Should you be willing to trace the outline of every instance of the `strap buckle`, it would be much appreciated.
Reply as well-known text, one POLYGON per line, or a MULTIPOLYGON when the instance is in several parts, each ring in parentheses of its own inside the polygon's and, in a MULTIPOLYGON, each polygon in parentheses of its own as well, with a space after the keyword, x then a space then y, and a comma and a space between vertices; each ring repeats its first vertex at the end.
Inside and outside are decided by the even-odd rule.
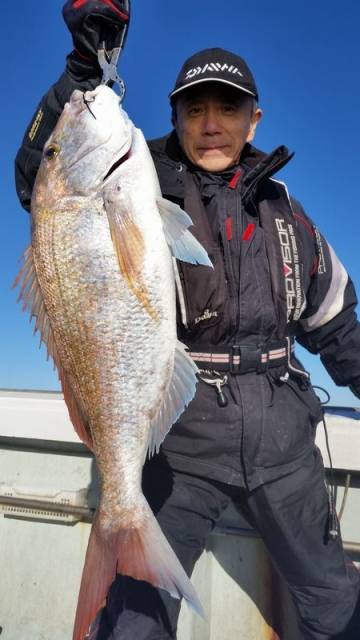
POLYGON ((259 371, 262 365, 261 359, 262 351, 260 347, 256 347, 253 345, 233 345, 231 348, 231 352, 229 356, 229 369, 231 373, 236 374, 259 371))

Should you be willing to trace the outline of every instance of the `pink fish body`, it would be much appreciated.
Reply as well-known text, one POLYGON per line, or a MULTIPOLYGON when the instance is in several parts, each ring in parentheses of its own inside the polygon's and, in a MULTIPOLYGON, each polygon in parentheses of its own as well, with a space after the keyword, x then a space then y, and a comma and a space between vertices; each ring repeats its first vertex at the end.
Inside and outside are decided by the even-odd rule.
POLYGON ((117 572, 140 579, 167 590, 175 597, 183 596, 194 609, 201 613, 201 606, 189 579, 164 536, 141 491, 142 469, 146 455, 157 451, 167 432, 195 394, 196 367, 176 337, 175 292, 172 255, 180 259, 211 266, 206 253, 187 229, 192 221, 178 206, 162 199, 154 165, 141 131, 136 129, 123 110, 115 93, 105 85, 90 92, 74 92, 45 148, 32 199, 33 238, 18 280, 22 283, 21 297, 36 318, 36 325, 58 369, 64 395, 74 427, 84 442, 94 451, 101 480, 101 497, 90 536, 80 590, 73 639, 82 640, 99 610, 104 604, 108 590, 117 572))

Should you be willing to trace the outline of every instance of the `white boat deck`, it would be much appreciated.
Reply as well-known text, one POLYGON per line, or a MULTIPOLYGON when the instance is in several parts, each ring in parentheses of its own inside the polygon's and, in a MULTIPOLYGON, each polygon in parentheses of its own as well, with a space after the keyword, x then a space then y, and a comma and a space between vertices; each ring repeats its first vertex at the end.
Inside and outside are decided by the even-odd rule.
MULTIPOLYGON (((0 437, 31 439, 63 443, 81 443, 71 424, 63 397, 61 392, 25 390, 9 390, 1 389, 0 394, 0 437)), ((325 411, 325 415, 333 465, 335 469, 360 471, 360 408, 340 407, 327 407, 325 411)), ((324 430, 320 422, 317 431, 316 442, 323 455, 325 466, 330 466, 326 446, 324 430)))
MULTIPOLYGON (((72 633, 73 619, 92 515, 98 499, 98 481, 95 462, 89 451, 79 440, 71 424, 61 392, 52 392, 2 389, 0 393, 0 561, 2 576, 0 583, 0 627, 3 640, 70 640, 72 633)), ((177 640, 264 640, 280 636, 284 640, 301 640, 296 625, 293 607, 284 584, 272 566, 262 541, 234 509, 227 509, 195 568, 192 579, 208 617, 205 621, 192 614, 184 604, 181 609, 177 640)), ((339 510, 345 493, 345 477, 350 474, 351 480, 341 524, 343 538, 354 561, 360 559, 360 421, 360 409, 333 407, 326 410, 326 414, 337 492, 337 505, 339 510)), ((328 462, 323 428, 319 424, 316 441, 322 452, 326 466, 328 462)))

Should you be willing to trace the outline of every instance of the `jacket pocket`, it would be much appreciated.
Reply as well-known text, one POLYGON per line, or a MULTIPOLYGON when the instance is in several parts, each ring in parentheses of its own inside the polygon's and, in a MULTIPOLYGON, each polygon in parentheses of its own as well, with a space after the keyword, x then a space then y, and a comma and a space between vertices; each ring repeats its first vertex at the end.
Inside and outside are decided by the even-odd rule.
POLYGON ((194 265, 180 261, 177 261, 181 291, 177 298, 183 297, 182 302, 185 308, 187 329, 191 330, 192 335, 197 336, 201 333, 203 329, 213 326, 221 322, 226 314, 229 299, 227 288, 222 251, 219 247, 215 246, 205 247, 214 268, 201 265, 194 265))
POLYGON ((268 376, 264 376, 263 385, 264 419, 261 440, 256 459, 256 463, 267 468, 290 463, 312 449, 314 445, 316 426, 321 419, 322 411, 320 402, 311 386, 303 387, 302 381, 292 378, 281 384, 272 381, 268 376))
POLYGON ((315 427, 321 419, 322 415, 322 408, 320 400, 316 394, 311 384, 304 385, 300 379, 290 377, 285 383, 296 397, 298 401, 302 403, 308 412, 309 419, 312 426, 315 427))

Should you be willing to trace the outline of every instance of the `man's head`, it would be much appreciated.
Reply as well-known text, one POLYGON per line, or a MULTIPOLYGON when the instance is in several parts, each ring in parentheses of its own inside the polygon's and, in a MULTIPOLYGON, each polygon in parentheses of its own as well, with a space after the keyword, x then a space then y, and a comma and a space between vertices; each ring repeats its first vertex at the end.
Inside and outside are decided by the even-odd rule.
POLYGON ((253 77, 245 62, 238 56, 220 49, 208 49, 194 55, 184 63, 170 97, 173 108, 173 123, 177 132, 181 147, 191 162, 207 171, 222 171, 237 163, 245 143, 253 139, 257 124, 261 117, 261 110, 257 108, 258 95, 253 77))

